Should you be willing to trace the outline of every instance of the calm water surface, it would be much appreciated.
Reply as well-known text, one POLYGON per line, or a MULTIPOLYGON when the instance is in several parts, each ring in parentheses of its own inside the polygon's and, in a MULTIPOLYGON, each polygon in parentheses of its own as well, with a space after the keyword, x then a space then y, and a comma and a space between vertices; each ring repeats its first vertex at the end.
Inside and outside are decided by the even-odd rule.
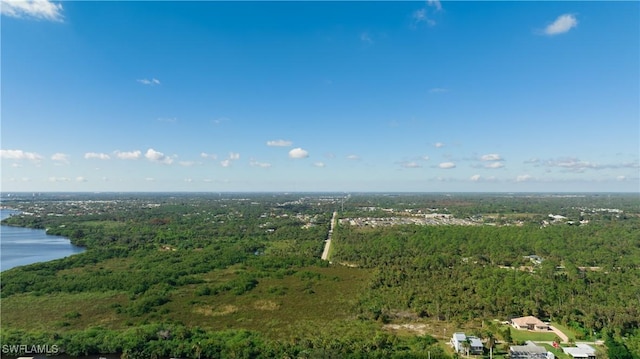
MULTIPOLYGON (((68 239, 64 237, 48 235, 42 230, 5 226, 0 226, 0 272, 14 267, 61 258, 84 251, 83 248, 72 245, 68 239)), ((12 210, 0 209, 0 219, 4 219, 19 212, 12 210)))

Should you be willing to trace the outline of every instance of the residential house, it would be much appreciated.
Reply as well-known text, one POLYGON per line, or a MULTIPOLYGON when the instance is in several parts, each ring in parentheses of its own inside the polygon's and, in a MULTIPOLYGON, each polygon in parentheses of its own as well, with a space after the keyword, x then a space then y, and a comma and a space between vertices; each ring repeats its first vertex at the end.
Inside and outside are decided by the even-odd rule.
POLYGON ((553 353, 547 351, 546 348, 537 345, 530 341, 526 341, 526 345, 516 346, 510 346, 510 359, 554 359, 555 357, 553 353))
POLYGON ((514 328, 524 330, 529 330, 546 331, 550 330, 549 325, 543 322, 537 318, 532 316, 516 318, 511 319, 511 324, 514 328))
POLYGON ((563 347, 562 349, 564 353, 569 355, 575 359, 596 359, 595 349, 587 344, 578 343, 575 347, 563 347))
POLYGON ((479 355, 483 354, 484 347, 480 339, 474 336, 467 336, 463 333, 454 333, 451 339, 451 343, 456 353, 461 353, 479 355), (463 343, 468 343, 468 347, 463 343))

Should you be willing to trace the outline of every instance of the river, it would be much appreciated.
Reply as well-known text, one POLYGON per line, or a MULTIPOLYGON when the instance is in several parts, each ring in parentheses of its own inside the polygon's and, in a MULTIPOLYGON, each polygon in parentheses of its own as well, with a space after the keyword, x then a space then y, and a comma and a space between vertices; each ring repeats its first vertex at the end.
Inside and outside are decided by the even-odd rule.
MULTIPOLYGON (((62 258, 84 251, 83 248, 72 245, 68 239, 64 237, 49 235, 43 230, 6 226, 2 225, 0 228, 0 271, 2 271, 19 266, 62 258)), ((4 219, 19 212, 14 210, 0 209, 0 219, 4 219)))

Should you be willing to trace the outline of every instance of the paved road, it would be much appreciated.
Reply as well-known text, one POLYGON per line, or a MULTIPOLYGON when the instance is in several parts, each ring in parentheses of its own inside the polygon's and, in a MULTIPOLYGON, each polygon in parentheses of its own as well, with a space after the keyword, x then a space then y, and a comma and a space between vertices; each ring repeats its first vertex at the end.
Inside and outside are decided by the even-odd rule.
POLYGON ((337 211, 334 211, 330 226, 330 228, 327 239, 325 241, 325 245, 321 258, 323 260, 328 260, 329 251, 331 243, 331 239, 334 228, 337 221, 337 211))
POLYGON ((569 340, 568 336, 558 329, 552 326, 549 326, 550 330, 551 330, 560 338, 562 343, 568 343, 569 341, 569 340))

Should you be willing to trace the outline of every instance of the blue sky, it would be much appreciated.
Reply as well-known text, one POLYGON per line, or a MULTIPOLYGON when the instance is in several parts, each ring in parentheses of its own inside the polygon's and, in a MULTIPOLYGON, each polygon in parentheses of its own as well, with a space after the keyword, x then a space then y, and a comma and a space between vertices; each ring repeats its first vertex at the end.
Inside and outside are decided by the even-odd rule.
POLYGON ((2 191, 469 191, 474 192, 640 191, 640 3, 632 2, 181 2, 2 1, 1 31, 1 149, 2 191))

